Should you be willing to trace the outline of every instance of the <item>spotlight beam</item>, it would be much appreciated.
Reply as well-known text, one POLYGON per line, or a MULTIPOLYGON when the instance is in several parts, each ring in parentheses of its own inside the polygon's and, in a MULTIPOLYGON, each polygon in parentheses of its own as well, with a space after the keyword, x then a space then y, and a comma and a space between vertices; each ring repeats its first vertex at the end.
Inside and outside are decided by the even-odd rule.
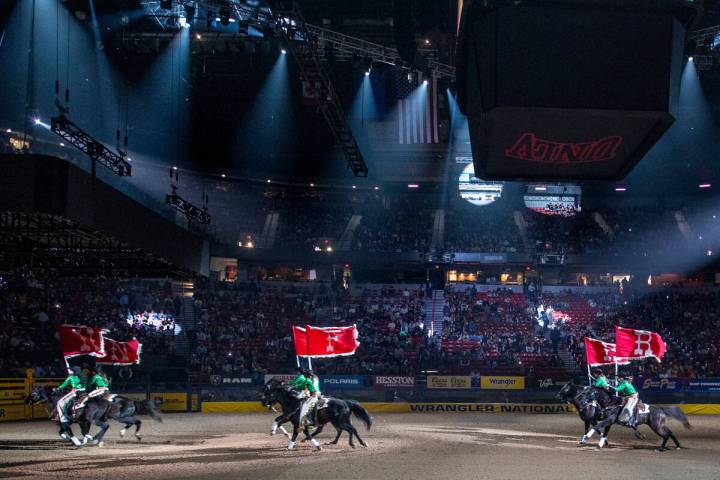
POLYGON ((98 162, 119 176, 131 176, 132 168, 125 155, 119 155, 110 150, 81 129, 61 113, 58 117, 51 117, 51 131, 89 156, 92 161, 93 176, 95 173, 95 166, 98 162))
POLYGON ((356 177, 368 177, 368 168, 344 112, 338 95, 323 68, 321 64, 315 42, 305 40, 311 38, 307 25, 296 3, 293 3, 292 10, 278 14, 281 21, 279 30, 289 51, 295 60, 300 69, 302 78, 314 78, 319 80, 321 85, 321 97, 320 110, 335 138, 339 144, 347 161, 349 167, 356 177))

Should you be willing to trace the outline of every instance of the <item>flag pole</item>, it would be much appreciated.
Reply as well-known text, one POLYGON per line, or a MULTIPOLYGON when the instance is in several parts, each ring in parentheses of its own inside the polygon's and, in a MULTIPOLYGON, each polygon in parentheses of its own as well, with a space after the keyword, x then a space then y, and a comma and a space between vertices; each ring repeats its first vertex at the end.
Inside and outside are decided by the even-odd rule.
POLYGON ((615 386, 619 385, 618 384, 618 377, 619 369, 618 367, 619 365, 617 361, 617 356, 615 359, 615 386))
POLYGON ((300 362, 299 357, 300 356, 296 355, 296 363, 297 367, 300 367, 300 362))
POLYGON ((312 367, 311 358, 312 357, 308 356, 308 363, 309 369, 312 373, 312 367))
POLYGON ((592 385, 592 379, 591 374, 590 365, 588 362, 587 366, 588 382, 589 385, 592 385))

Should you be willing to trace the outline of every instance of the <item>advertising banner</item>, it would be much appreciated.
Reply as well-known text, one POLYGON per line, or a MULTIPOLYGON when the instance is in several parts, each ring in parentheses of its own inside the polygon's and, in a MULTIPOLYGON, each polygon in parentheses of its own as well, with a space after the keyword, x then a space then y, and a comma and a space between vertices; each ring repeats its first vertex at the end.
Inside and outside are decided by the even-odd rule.
POLYGON ((217 386, 250 386, 255 383, 253 377, 226 377, 218 375, 211 375, 210 378, 210 384, 217 386))
POLYGON ((715 392, 720 391, 720 378, 707 378, 689 379, 689 388, 694 391, 715 392))
POLYGON ((415 377, 399 376, 376 376, 374 379, 374 385, 383 387, 388 388, 413 388, 415 385, 415 377))
POLYGON ((471 389, 471 376, 427 376, 427 389, 471 389))
MULTIPOLYGON (((0 422, 4 421, 23 420, 25 419, 25 405, 18 405, 15 404, 11 405, 0 405, 0 422)), ((47 417, 47 412, 45 416, 47 417)))
POLYGON ((321 388, 322 390, 327 389, 341 390, 342 389, 361 389, 365 387, 364 377, 360 376, 339 375, 331 376, 320 376, 321 388))
POLYGON ((161 399, 162 401, 160 408, 163 412, 170 412, 187 411, 187 393, 175 392, 154 392, 150 394, 150 399, 154 400, 161 399))
POLYGON ((653 390, 676 391, 682 390, 688 383, 688 379, 672 378, 663 378, 643 377, 639 377, 636 386, 642 390, 653 390))
POLYGON ((521 376, 483 376, 481 378, 481 389, 522 390, 525 388, 525 378, 521 376))
POLYGON ((264 377, 264 383, 266 383, 272 379, 275 378, 278 380, 286 382, 290 382, 295 376, 295 374, 266 374, 264 377))

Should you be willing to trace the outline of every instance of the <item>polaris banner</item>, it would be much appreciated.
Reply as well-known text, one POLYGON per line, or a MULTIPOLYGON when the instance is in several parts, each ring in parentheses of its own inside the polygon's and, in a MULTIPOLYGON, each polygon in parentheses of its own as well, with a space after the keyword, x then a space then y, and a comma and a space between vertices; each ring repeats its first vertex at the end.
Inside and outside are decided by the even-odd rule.
POLYGON ((364 380, 364 377, 360 376, 338 375, 334 376, 327 375, 329 376, 320 376, 321 390, 334 390, 357 389, 361 389, 366 387, 364 380))

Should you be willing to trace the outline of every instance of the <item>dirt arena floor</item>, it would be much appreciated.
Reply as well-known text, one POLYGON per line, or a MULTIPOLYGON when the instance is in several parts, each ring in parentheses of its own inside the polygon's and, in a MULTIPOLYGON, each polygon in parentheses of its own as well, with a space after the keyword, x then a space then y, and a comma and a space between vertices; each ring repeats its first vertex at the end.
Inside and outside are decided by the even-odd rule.
MULTIPOLYGON (((350 479, 373 480, 456 478, 465 479, 562 479, 595 477, 605 479, 720 479, 720 416, 691 416, 693 430, 684 430, 676 423, 675 430, 686 448, 659 453, 655 451, 657 437, 646 427, 641 427, 647 437, 645 441, 635 440, 627 429, 617 428, 611 435, 611 447, 600 451, 593 446, 577 447, 582 428, 578 418, 570 415, 438 414, 377 414, 372 430, 358 429, 370 447, 350 449, 345 433, 337 446, 324 446, 322 452, 313 452, 308 444, 299 443, 297 451, 286 451, 287 441, 283 435, 271 437, 268 432, 272 417, 268 414, 166 414, 164 423, 144 422, 142 443, 138 443, 130 433, 123 439, 119 439, 119 425, 113 423, 103 448, 89 447, 77 450, 60 440, 53 425, 46 421, 0 424, 0 479, 14 478, 163 479, 350 479)), ((318 438, 325 443, 333 438, 334 432, 326 431, 318 438)))

